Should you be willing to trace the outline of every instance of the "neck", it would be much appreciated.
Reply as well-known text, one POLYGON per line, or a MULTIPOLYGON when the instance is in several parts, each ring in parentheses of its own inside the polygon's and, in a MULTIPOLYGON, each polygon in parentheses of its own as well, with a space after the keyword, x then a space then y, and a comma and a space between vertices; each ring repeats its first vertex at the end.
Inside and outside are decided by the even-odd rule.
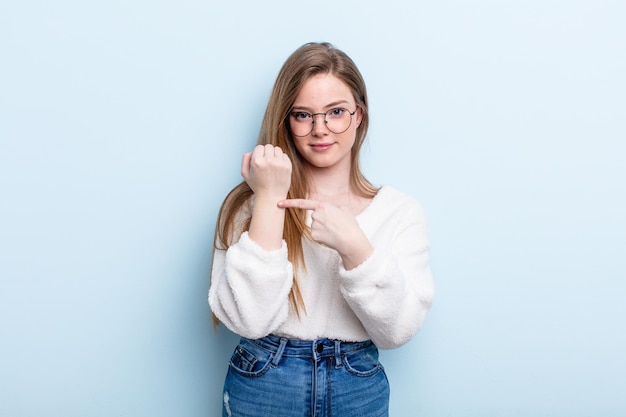
POLYGON ((316 195, 320 197, 330 197, 330 198, 343 195, 349 195, 351 192, 349 169, 339 169, 317 168, 308 166, 306 170, 308 178, 309 187, 309 191, 312 197, 316 195))
POLYGON ((308 198, 328 202, 340 207, 348 208, 355 216, 362 212, 372 199, 357 195, 351 187, 349 170, 316 168, 309 166, 306 170, 308 178, 309 190, 309 194, 308 198))

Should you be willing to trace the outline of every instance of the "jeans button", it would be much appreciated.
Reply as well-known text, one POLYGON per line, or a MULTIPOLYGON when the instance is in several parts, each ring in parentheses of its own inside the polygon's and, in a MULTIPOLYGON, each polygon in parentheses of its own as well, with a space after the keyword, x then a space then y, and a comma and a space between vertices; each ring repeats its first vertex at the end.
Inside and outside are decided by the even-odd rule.
POLYGON ((322 353, 322 352, 324 348, 322 344, 318 344, 316 348, 317 353, 322 353))

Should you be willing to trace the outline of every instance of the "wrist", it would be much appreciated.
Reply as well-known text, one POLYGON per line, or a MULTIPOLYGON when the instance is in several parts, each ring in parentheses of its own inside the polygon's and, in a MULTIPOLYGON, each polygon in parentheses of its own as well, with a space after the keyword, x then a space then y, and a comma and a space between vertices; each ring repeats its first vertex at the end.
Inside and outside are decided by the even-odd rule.
POLYGON ((365 240, 359 240, 356 245, 353 241, 348 250, 339 253, 342 260, 343 265, 346 270, 350 270, 358 266, 367 260, 372 254, 374 250, 369 241, 364 235, 363 238, 365 240))
POLYGON ((278 201, 286 198, 286 193, 276 192, 264 191, 254 192, 254 201, 253 199, 255 205, 259 204, 261 205, 265 204, 270 205, 276 205, 278 201))
POLYGON ((257 196, 254 201, 249 231, 249 237, 263 248, 269 250, 279 249, 281 246, 285 214, 285 210, 277 207, 278 198, 267 196, 257 196))
POLYGON ((283 192, 277 191, 278 192, 270 191, 258 191, 260 192, 255 192, 254 196, 255 198, 255 202, 259 202, 263 204, 268 203, 266 204, 271 204, 276 205, 278 201, 282 200, 287 198, 287 191, 283 192))

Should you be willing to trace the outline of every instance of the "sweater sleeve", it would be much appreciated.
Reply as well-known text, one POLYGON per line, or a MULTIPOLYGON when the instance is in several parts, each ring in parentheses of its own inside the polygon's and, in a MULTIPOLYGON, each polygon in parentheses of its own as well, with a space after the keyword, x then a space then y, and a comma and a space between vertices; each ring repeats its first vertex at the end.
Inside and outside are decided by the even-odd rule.
POLYGON ((271 333, 287 320, 290 307, 288 297, 293 281, 292 264, 288 261, 286 244, 283 240, 281 249, 269 251, 262 248, 249 238, 248 233, 244 232, 237 243, 233 244, 226 250, 216 249, 214 253, 208 301, 211 309, 218 319, 232 331, 242 336, 253 339, 263 337, 271 333))
POLYGON ((348 271, 340 267, 341 290, 344 298, 358 317, 368 334, 377 346, 382 349, 396 348, 410 340, 420 328, 432 303, 434 292, 433 282, 428 260, 429 256, 429 245, 424 215, 420 206, 415 203, 394 225, 390 244, 383 247, 374 243, 374 251, 370 257, 360 265, 348 271))

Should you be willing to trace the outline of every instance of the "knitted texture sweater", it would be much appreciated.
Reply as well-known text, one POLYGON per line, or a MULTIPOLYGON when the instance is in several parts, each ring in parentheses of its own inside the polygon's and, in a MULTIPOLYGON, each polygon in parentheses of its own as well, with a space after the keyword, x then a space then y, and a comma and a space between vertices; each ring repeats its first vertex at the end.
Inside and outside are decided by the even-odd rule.
POLYGON ((304 259, 306 268, 298 273, 298 281, 307 311, 298 318, 287 297, 293 284, 293 267, 287 257, 287 248, 284 240, 279 250, 265 250, 250 239, 247 232, 243 232, 237 241, 226 250, 215 249, 208 301, 216 317, 232 331, 247 338, 256 339, 270 334, 303 340, 326 338, 352 342, 370 339, 381 349, 395 348, 407 342, 417 333, 432 303, 434 288, 429 263, 429 244, 424 214, 421 207, 413 198, 388 186, 383 186, 365 209, 355 218, 375 250, 363 263, 348 271, 344 268, 338 253, 332 249, 303 238, 304 259))

